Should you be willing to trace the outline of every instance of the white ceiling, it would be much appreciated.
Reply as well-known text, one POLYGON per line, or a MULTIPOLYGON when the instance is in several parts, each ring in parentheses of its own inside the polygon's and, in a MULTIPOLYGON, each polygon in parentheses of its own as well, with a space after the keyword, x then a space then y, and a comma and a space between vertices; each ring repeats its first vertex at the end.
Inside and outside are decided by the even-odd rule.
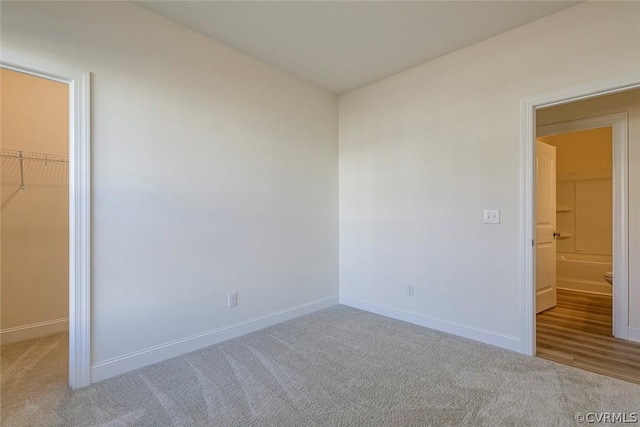
POLYGON ((575 1, 397 1, 136 1, 135 3, 258 59, 338 94, 352 90, 506 31, 533 21, 579 3, 575 1))

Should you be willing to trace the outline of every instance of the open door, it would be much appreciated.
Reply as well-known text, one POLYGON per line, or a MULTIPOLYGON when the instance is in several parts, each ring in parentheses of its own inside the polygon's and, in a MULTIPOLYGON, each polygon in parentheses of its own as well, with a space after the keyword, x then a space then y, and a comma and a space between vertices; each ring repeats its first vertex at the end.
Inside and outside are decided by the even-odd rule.
POLYGON ((556 287, 556 239, 557 234, 555 230, 556 224, 556 147, 536 141, 536 314, 555 306, 557 302, 556 287))

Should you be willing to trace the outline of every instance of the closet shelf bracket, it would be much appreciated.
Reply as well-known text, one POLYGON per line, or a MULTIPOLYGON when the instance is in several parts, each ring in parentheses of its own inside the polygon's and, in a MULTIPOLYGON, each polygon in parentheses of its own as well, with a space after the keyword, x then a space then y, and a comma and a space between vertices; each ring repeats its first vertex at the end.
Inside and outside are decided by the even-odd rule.
POLYGON ((20 187, 22 191, 23 190, 25 189, 24 180, 24 175, 23 160, 24 162, 23 152, 21 151, 19 151, 19 155, 20 173, 20 177, 21 183, 20 187))

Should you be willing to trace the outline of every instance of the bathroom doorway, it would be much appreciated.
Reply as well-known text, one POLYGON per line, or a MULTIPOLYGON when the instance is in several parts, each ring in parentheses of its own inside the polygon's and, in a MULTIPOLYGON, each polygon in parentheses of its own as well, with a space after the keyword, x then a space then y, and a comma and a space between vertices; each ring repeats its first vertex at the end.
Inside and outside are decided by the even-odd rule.
MULTIPOLYGON (((536 236, 536 291, 544 290, 545 296, 536 302, 536 356, 640 384, 640 348, 629 309, 629 294, 638 291, 629 287, 629 268, 627 247, 628 225, 628 193, 633 203, 633 184, 630 189, 624 177, 629 163, 627 151, 620 136, 629 137, 631 145, 640 142, 632 139, 640 128, 640 90, 635 90, 538 110, 536 116, 537 127, 536 151, 555 159, 546 162, 554 166, 553 189, 545 191, 544 170, 536 172, 536 221, 546 220, 552 230, 549 242, 536 236), (554 192, 552 206, 540 199, 548 196, 554 192), (546 218, 541 209, 554 210, 546 218)), ((537 158, 537 166, 545 162, 537 158)))

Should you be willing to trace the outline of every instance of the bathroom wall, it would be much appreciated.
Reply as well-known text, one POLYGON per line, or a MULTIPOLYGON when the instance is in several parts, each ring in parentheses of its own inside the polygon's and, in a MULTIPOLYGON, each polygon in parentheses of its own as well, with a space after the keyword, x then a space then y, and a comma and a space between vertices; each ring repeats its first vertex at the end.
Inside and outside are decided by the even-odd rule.
POLYGON ((612 239, 612 133, 610 127, 606 127, 537 138, 541 141, 556 147, 557 173, 556 195, 557 201, 556 230, 561 233, 557 240, 557 268, 558 288, 562 288, 588 292, 611 294, 611 287, 603 278, 604 272, 611 271, 612 239), (596 255, 601 257, 575 257, 568 254, 596 255), (593 270, 593 275, 574 274, 593 270))
POLYGON ((561 211, 571 209, 565 212, 557 212, 557 230, 569 238, 558 239, 557 252, 573 252, 612 255, 612 139, 611 128, 608 127, 539 138, 541 141, 556 147, 557 161, 557 209, 561 211))
POLYGON ((629 163, 629 210, 628 214, 629 224, 629 338, 640 341, 640 263, 633 261, 640 259, 640 89, 558 106, 540 110, 537 114, 537 122, 539 126, 610 114, 624 112, 628 113, 629 163))
MULTIPOLYGON (((68 164, 24 161, 24 174, 25 189, 21 190, 19 160, 3 158, 1 164, 1 278, 1 309, 0 324, 2 344, 23 340, 66 330, 68 313, 68 164)), ((68 85, 8 70, 0 69, 1 135, 1 148, 68 156, 68 85)))

